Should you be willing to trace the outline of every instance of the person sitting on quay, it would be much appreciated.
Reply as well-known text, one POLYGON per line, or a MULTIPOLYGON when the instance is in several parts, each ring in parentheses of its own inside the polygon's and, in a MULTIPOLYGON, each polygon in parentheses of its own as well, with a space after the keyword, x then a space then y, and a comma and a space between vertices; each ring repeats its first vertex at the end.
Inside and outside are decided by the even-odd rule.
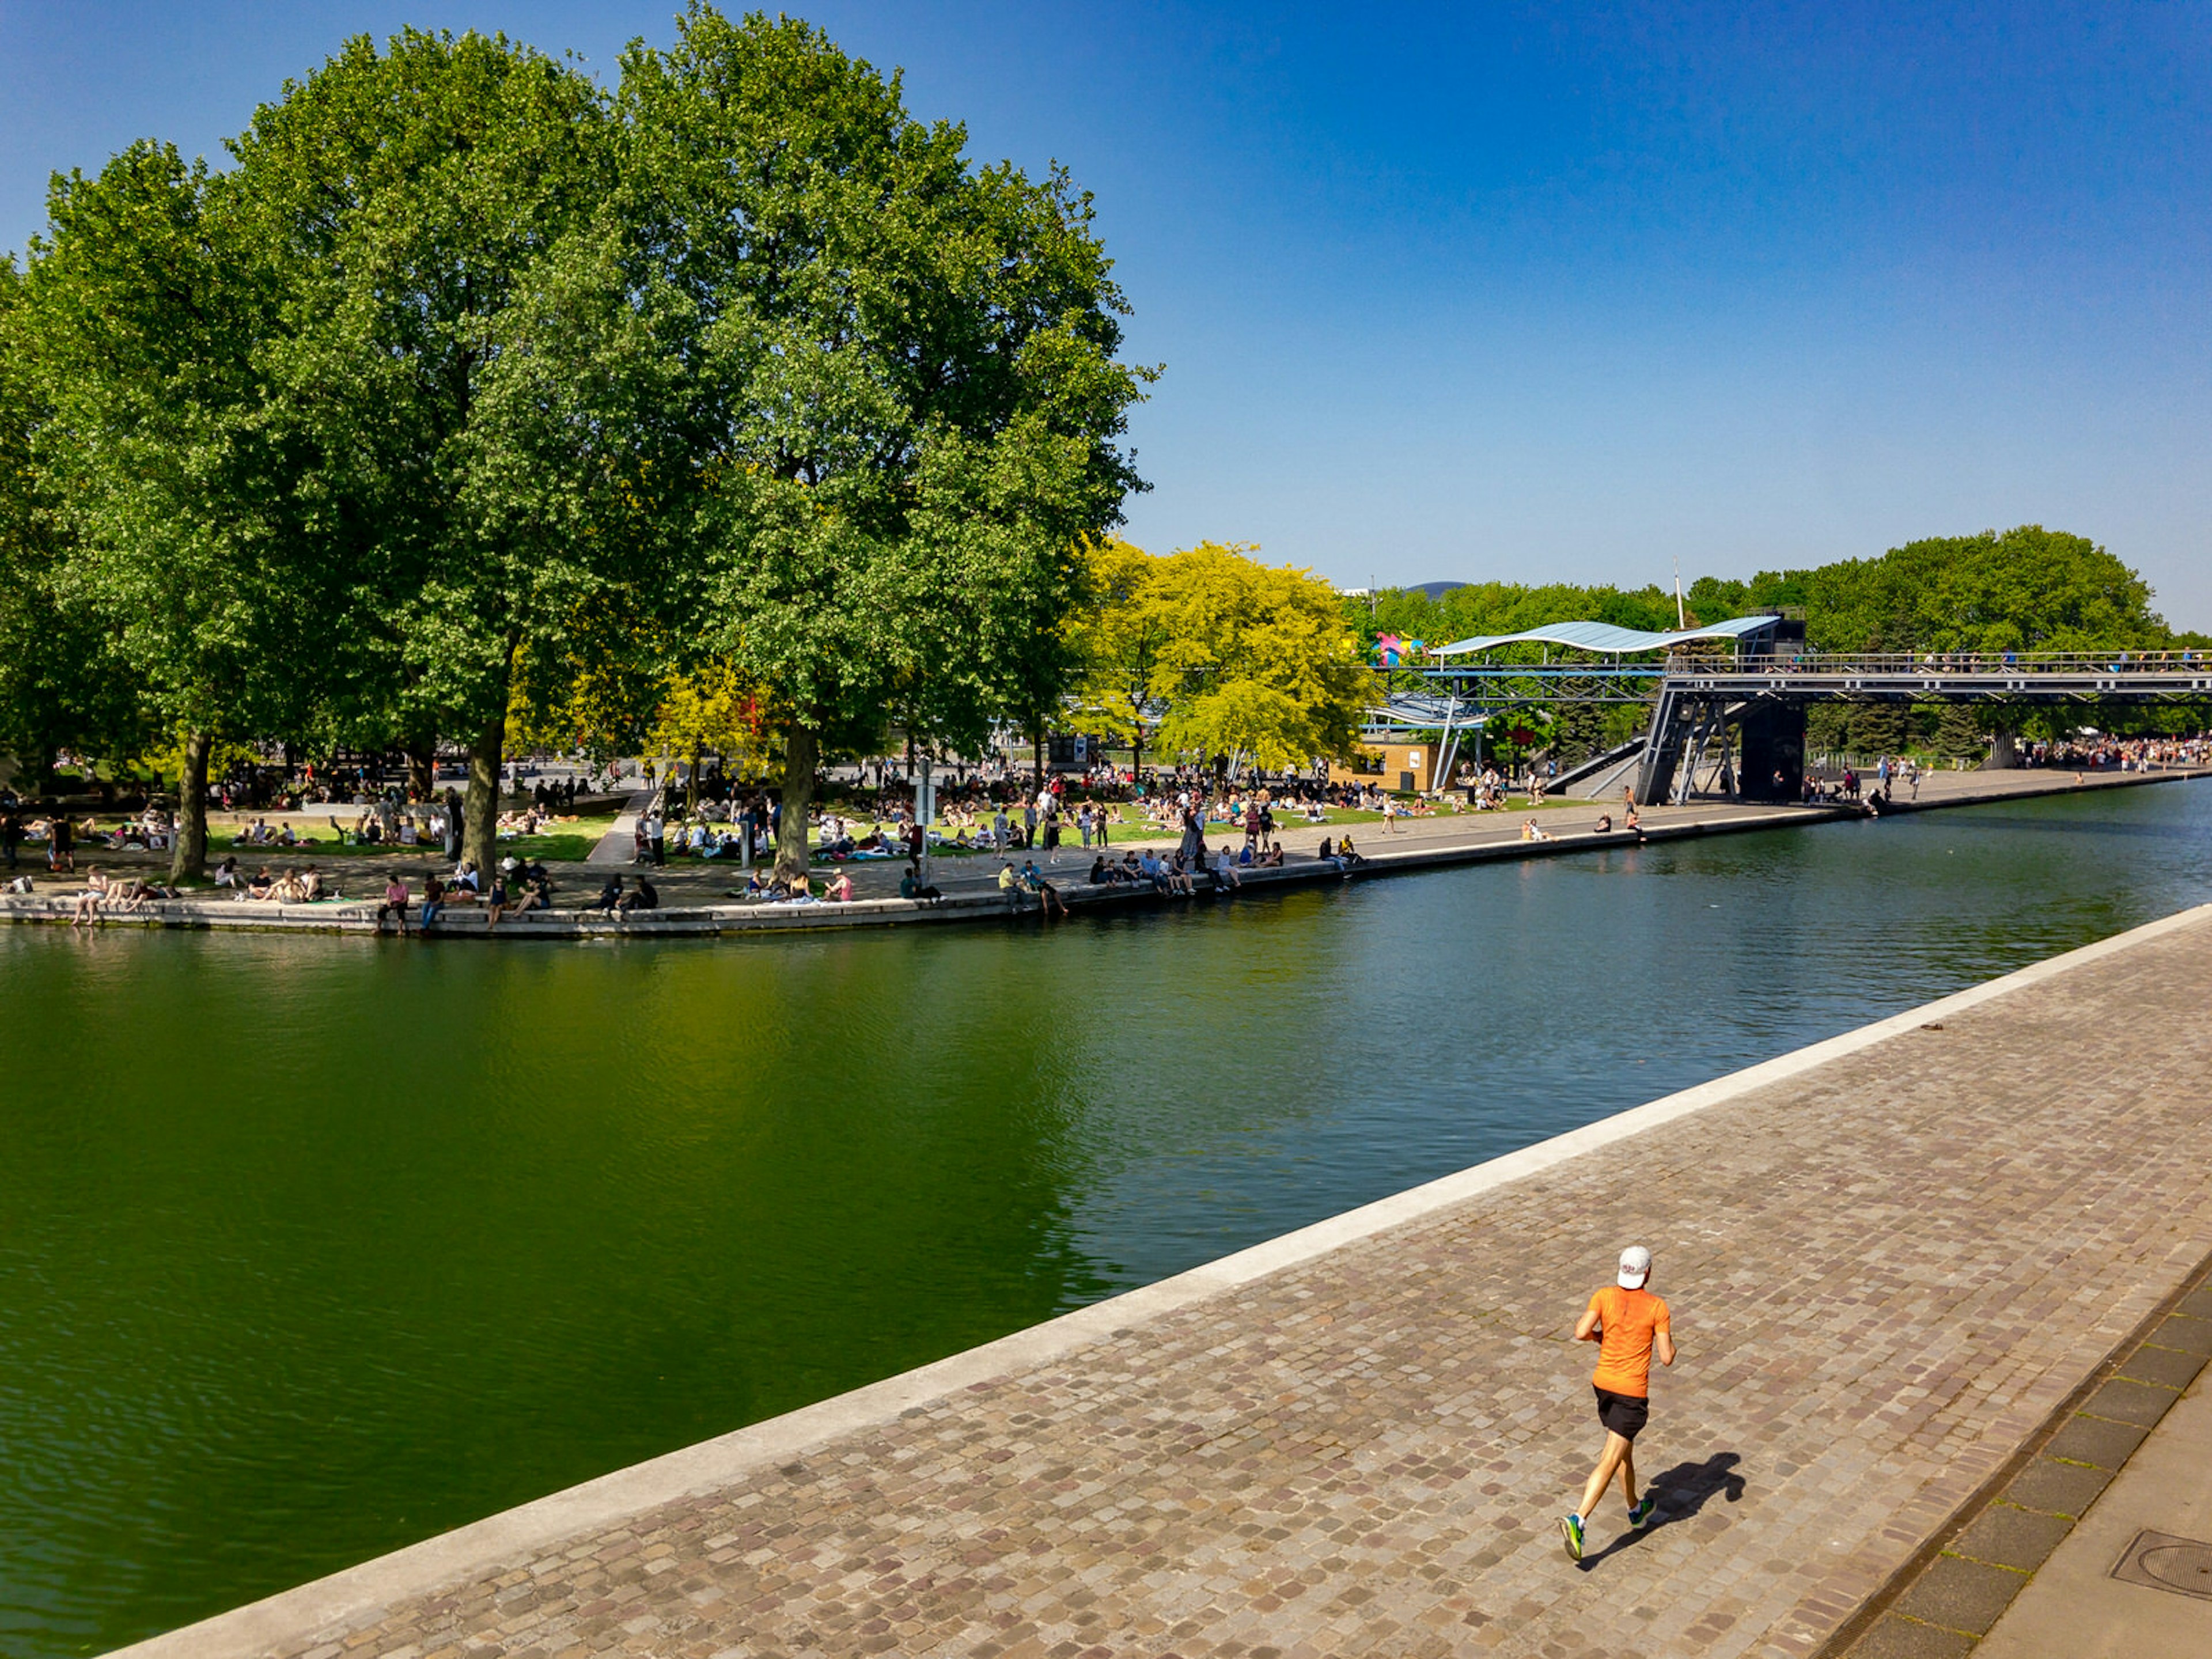
POLYGON ((1187 896, 1195 896, 1195 889, 1194 875, 1183 853, 1179 850, 1173 854, 1165 872, 1166 886, 1169 892, 1187 896))
POLYGON ((1520 838, 1523 842, 1550 842, 1555 838, 1540 827, 1534 818, 1525 819, 1521 830, 1520 838))
POLYGON ((1055 887, 1045 879, 1034 860, 1025 861, 1020 874, 1021 888, 1040 897, 1044 913, 1048 916, 1056 914, 1065 916, 1068 912, 1055 887))
POLYGON ((1270 842, 1267 850, 1260 861, 1263 867, 1281 868, 1286 862, 1285 850, 1279 839, 1270 842))
POLYGON ((849 871, 841 869, 829 884, 823 896, 826 902, 847 902, 851 901, 855 894, 849 871))
POLYGON ((1087 878, 1087 884, 1093 886, 1109 884, 1115 879, 1105 856, 1101 854, 1095 858, 1087 878))
POLYGON ((288 867, 272 890, 273 901, 279 903, 301 903, 307 902, 308 892, 297 868, 288 867))
POLYGON ((1212 884, 1216 890, 1232 890, 1241 888, 1242 882, 1237 860, 1231 858, 1225 844, 1211 868, 1212 884))
POLYGON ((933 884, 926 884, 922 880, 919 863, 910 863, 902 876, 899 885, 899 894, 902 898, 911 901, 933 902, 944 897, 941 890, 933 884))
POLYGON ((135 913, 143 909, 147 901, 154 896, 173 896, 172 890, 149 883, 142 878, 135 878, 127 883, 111 886, 106 903, 110 910, 123 913, 135 913))
POLYGON ((423 895, 420 912, 419 928, 426 932, 442 915, 446 908, 446 884, 434 871, 426 871, 424 875, 423 895))
POLYGON ((534 877, 526 873, 518 878, 519 890, 510 908, 515 916, 521 917, 536 911, 550 911, 553 907, 551 880, 540 867, 534 877))
POLYGON ((1348 833, 1341 838, 1337 849, 1336 856, 1341 866, 1347 868, 1356 867, 1366 862, 1364 857, 1356 850, 1352 838, 1348 833))
POLYGON ((88 867, 85 888, 75 897, 71 927, 91 927, 102 901, 108 896, 109 882, 96 865, 88 867))
POLYGON ((267 866, 262 866, 246 886, 242 896, 249 901, 266 902, 271 900, 275 888, 275 878, 267 866))
POLYGON ((636 878, 633 890, 621 897, 616 908, 618 914, 626 915, 635 912, 658 909, 659 897, 657 890, 648 878, 641 875, 636 878))
POLYGON ((1613 828, 1613 818, 1608 811, 1601 814, 1594 828, 1594 833, 1604 835, 1612 833, 1613 828))
POLYGON ((609 876, 604 884, 597 898, 581 908, 585 911, 614 912, 619 904, 623 894, 623 878, 617 874, 609 876))
POLYGON ((501 920, 509 911, 511 896, 507 872, 503 869, 494 872, 489 892, 483 896, 487 915, 487 932, 495 930, 501 920))
POLYGON ((383 933, 385 918, 388 915, 396 921, 400 933, 404 938, 408 933, 409 889, 403 876, 395 871, 388 877, 384 891, 384 898, 375 915, 376 932, 383 933))
POLYGON ((791 878, 787 882, 779 881, 776 884, 776 902, 811 903, 817 902, 811 887, 809 875, 803 872, 791 878))

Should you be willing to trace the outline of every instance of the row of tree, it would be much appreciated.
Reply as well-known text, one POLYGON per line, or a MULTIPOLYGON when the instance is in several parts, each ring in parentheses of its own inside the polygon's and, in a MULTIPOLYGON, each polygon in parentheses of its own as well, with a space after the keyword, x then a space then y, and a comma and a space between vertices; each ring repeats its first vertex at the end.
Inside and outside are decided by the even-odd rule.
POLYGON ((2081 536, 2027 525, 2002 532, 1921 539, 1874 557, 1758 574, 1747 580, 1701 575, 1681 599, 1655 584, 1640 589, 1489 582, 1455 587, 1437 596, 1413 588, 1346 600, 1347 617, 1370 635, 1389 632, 1434 643, 1485 635, 1512 633, 1572 618, 1656 631, 1674 629, 1680 615, 1695 624, 1782 607, 1802 610, 1812 648, 1834 652, 1923 653, 2153 649, 2212 644, 2206 635, 2175 633, 2151 607, 2152 591, 2139 574, 2107 550, 2081 536))
POLYGON ((1084 551, 1111 531, 1138 480, 1122 435, 1151 372, 1121 361, 1122 299, 1072 181, 969 164, 962 128, 910 118, 897 86, 799 21, 727 18, 694 0, 668 52, 631 46, 615 89, 506 39, 404 33, 380 49, 364 37, 258 111, 219 173, 152 141, 52 184, 48 231, 0 281, 0 748, 38 757, 65 745, 115 756, 178 744, 180 874, 200 866, 209 757, 227 740, 468 751, 465 855, 489 859, 509 730, 567 732, 671 718, 771 732, 787 757, 787 810, 803 822, 817 755, 886 725, 971 751, 997 720, 1042 723, 1077 678, 1070 629, 1088 596, 1084 551))
MULTIPOLYGON (((2027 525, 2001 532, 1917 540, 1877 556, 1738 579, 1700 576, 1680 596, 1656 585, 1637 588, 1486 582, 1434 593, 1413 588, 1345 598, 1346 617, 1373 640, 1385 633, 1437 644, 1474 636, 1516 633, 1559 621, 1585 619, 1657 632, 1783 607, 1802 611, 1812 650, 1902 653, 2143 651, 2212 647, 2208 635, 2173 631, 2152 608, 2153 592, 2139 574, 2105 549, 2081 536, 2027 525)), ((2085 711, 1829 705, 1812 710, 1808 735, 1819 749, 1869 755, 1919 750, 1958 758, 1983 752, 1983 733, 1995 730, 2057 737, 2085 711)), ((1529 715, 1528 726, 1492 738, 1493 752, 1506 759, 1547 748, 1575 758, 1615 744, 1641 727, 1646 711, 1627 706, 1569 705, 1529 715)), ((2120 722, 2128 729, 2180 730, 2202 724, 2202 708, 2087 710, 2100 724, 2120 722)))

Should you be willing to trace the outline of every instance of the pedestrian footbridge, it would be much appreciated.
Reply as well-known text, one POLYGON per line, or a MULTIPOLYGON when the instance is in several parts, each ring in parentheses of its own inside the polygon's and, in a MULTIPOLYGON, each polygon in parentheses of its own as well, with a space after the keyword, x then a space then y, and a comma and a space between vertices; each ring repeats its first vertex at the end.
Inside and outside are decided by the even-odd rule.
POLYGON ((1643 736, 1563 775, 1559 786, 1610 793, 1632 765, 1635 798, 1648 804, 1710 791, 1756 799, 1794 797, 1804 771, 1806 712, 1817 702, 1941 702, 2007 706, 2212 705, 2212 654, 2189 648, 2145 653, 1826 653, 1808 649, 1802 617, 1774 611, 1663 633, 1578 621, 1454 641, 1376 672, 1381 690, 1370 708, 1369 731, 1437 732, 1439 778, 1449 776, 1463 741, 1513 711, 1577 705, 1642 705, 1651 710, 1643 736))

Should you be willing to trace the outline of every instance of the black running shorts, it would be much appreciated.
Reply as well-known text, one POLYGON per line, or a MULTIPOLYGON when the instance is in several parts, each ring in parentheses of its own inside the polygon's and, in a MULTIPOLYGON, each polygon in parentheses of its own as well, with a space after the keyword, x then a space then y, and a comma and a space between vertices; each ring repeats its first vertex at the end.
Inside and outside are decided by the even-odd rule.
POLYGON ((1600 1388, 1594 1388, 1600 1421, 1607 1430, 1632 1442, 1648 1420, 1649 1404, 1646 1398, 1622 1395, 1600 1388))

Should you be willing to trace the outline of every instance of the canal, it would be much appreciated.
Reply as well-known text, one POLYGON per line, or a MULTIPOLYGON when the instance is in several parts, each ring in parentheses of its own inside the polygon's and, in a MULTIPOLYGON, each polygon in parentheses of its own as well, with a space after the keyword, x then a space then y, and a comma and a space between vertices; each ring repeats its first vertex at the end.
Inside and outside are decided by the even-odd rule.
MULTIPOLYGON (((0 1653, 92 1652, 202 1616, 579 1480, 852 1387, 2212 896, 2212 783, 2191 783, 1491 866, 1074 923, 709 943, 525 944, 0 930, 0 1653)), ((2157 1032, 2052 1032, 2053 1043, 2157 1041, 2157 1032)))

